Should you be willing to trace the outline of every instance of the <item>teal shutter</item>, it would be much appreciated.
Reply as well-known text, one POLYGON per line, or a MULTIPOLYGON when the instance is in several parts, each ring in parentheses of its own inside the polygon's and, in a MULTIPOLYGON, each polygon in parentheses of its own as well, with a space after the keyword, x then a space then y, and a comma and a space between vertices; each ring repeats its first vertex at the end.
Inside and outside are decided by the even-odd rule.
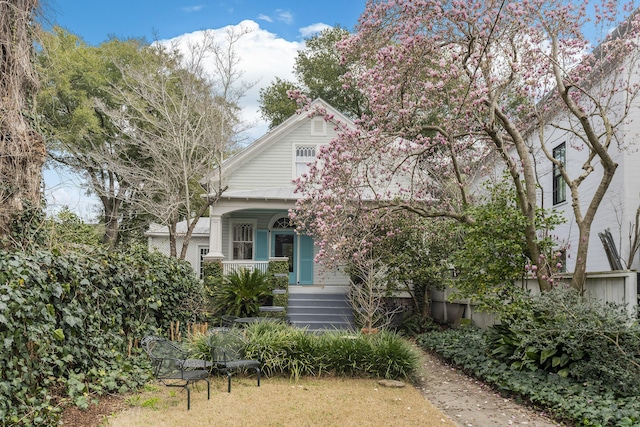
POLYGON ((268 261, 269 257, 269 253, 268 230, 256 230, 256 240, 255 245, 256 243, 255 254, 255 261, 268 261))
POLYGON ((311 237, 302 235, 299 240, 300 244, 299 252, 300 256, 299 263, 299 283, 302 285, 309 285, 313 284, 313 273, 314 265, 313 261, 314 255, 314 243, 311 237))

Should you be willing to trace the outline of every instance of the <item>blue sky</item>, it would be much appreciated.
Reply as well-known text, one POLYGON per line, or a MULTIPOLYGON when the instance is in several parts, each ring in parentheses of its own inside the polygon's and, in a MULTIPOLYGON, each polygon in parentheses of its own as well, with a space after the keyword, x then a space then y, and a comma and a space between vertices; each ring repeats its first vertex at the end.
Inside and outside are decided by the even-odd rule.
MULTIPOLYGON (((142 37, 150 42, 155 39, 182 42, 197 39, 201 30, 213 30, 223 39, 224 28, 228 26, 240 26, 251 30, 237 46, 245 81, 257 83, 246 94, 241 103, 244 118, 251 126, 246 135, 247 141, 255 140, 267 131, 267 125, 260 116, 258 108, 259 89, 268 85, 277 77, 291 80, 294 61, 298 51, 304 47, 304 38, 326 27, 339 25, 353 31, 359 17, 365 8, 366 0, 325 0, 319 1, 297 0, 108 0, 45 0, 43 4, 46 23, 50 25, 59 25, 79 36, 89 45, 97 45, 113 36, 119 38, 142 37)), ((44 174, 45 188, 48 210, 53 213, 66 205, 88 222, 96 219, 98 200, 82 191, 82 180, 71 172, 63 170, 46 170, 44 174)))
POLYGON ((252 20, 260 24, 261 28, 286 40, 293 41, 302 39, 301 30, 320 23, 332 26, 338 24, 352 30, 365 7, 366 0, 325 0, 319 1, 297 0, 197 0, 189 1, 169 0, 48 0, 47 13, 51 22, 55 23, 80 36, 89 44, 98 44, 113 35, 119 38, 142 37, 153 40, 155 31, 160 39, 172 38, 182 34, 204 29, 212 29, 238 23, 244 20, 252 20))

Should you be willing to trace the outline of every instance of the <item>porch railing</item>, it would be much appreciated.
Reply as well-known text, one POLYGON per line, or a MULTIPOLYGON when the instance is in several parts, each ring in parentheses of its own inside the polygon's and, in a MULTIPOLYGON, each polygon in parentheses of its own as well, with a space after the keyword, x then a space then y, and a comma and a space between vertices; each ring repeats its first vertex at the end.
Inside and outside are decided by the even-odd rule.
POLYGON ((223 261, 223 274, 227 275, 235 272, 242 268, 250 270, 258 269, 259 270, 266 273, 268 268, 269 262, 267 261, 223 261))

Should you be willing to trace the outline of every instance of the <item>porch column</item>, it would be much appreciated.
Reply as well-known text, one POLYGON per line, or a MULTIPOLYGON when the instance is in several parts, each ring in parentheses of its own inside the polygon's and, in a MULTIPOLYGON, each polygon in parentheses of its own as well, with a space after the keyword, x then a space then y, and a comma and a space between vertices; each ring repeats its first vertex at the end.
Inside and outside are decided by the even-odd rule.
POLYGON ((211 214, 210 217, 209 253, 203 257, 206 262, 218 260, 220 261, 224 259, 222 252, 222 226, 221 215, 215 215, 211 214))

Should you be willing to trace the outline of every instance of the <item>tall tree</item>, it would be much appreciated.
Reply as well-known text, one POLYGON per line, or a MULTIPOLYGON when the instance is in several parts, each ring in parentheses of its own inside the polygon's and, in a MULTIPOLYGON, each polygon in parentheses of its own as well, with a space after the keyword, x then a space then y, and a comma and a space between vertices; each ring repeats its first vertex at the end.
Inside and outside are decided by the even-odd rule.
POLYGON ((29 117, 33 117, 32 110, 33 105, 32 98, 37 90, 37 79, 33 69, 34 43, 36 28, 36 15, 39 5, 39 0, 16 0, 12 1, 0 1, 0 247, 11 247, 12 243, 6 239, 11 233, 11 222, 28 207, 38 208, 41 203, 41 169, 46 156, 44 140, 33 128, 29 117))
POLYGON ((343 113, 351 117, 360 117, 366 109, 365 100, 354 85, 346 85, 343 77, 350 68, 349 64, 342 61, 341 55, 337 48, 337 44, 351 34, 347 30, 338 26, 326 29, 306 39, 306 48, 298 52, 293 70, 297 82, 292 82, 278 78, 265 88, 260 90, 260 109, 263 117, 270 122, 269 128, 273 128, 295 113, 297 109, 297 103, 287 95, 291 91, 299 91, 311 99, 322 98, 343 113))
POLYGON ((341 43, 342 52, 352 65, 348 77, 367 98, 370 111, 353 130, 345 127, 339 139, 321 153, 322 169, 315 169, 299 188, 306 191, 306 199, 315 202, 311 215, 322 212, 325 218, 317 226, 328 233, 338 228, 329 213, 341 211, 343 200, 362 201, 365 208, 405 209, 426 217, 447 217, 471 223, 475 220, 467 211, 475 164, 489 156, 502 160, 515 188, 518 207, 526 221, 524 233, 528 253, 541 289, 550 289, 551 272, 540 245, 535 219, 539 186, 535 163, 541 157, 555 165, 569 187, 579 238, 572 286, 583 290, 591 224, 618 166, 612 157, 640 87, 631 76, 637 76, 638 14, 634 15, 611 35, 606 31, 617 24, 619 4, 614 1, 598 2, 593 24, 586 11, 591 2, 478 0, 464 3, 456 1, 371 0, 361 18, 357 33, 341 43), (588 153, 581 173, 571 177, 562 163, 554 157, 544 133, 555 129, 566 133, 571 145, 588 153), (589 23, 605 32, 596 50, 588 53, 589 43, 582 30, 589 23), (580 186, 588 179, 596 190, 588 200, 583 200, 580 186), (336 198, 340 203, 325 203, 336 198))
POLYGON ((244 129, 238 101, 248 87, 241 79, 243 73, 238 69, 239 59, 235 47, 245 30, 231 30, 227 32, 223 41, 215 40, 213 32, 203 32, 200 41, 192 44, 154 44, 142 51, 137 63, 115 62, 116 66, 124 79, 110 87, 109 93, 123 108, 115 108, 99 103, 98 108, 116 125, 119 133, 127 136, 133 150, 114 156, 105 156, 102 161, 124 178, 136 192, 130 201, 138 209, 151 216, 155 222, 167 226, 170 238, 170 253, 183 259, 186 255, 191 235, 199 219, 225 190, 219 186, 213 188, 205 183, 210 171, 220 165, 224 156, 234 145, 244 129), (186 232, 180 232, 177 227, 178 221, 186 221, 186 232), (178 256, 177 239, 182 238, 182 247, 178 256), (141 161, 144 167, 135 164, 141 161))
MULTIPOLYGON (((102 205, 105 225, 103 242, 113 247, 119 240, 121 211, 122 207, 133 195, 130 184, 115 170, 108 169, 103 159, 111 156, 120 157, 124 162, 126 158, 122 153, 132 152, 136 149, 131 145, 127 134, 120 132, 109 116, 95 106, 97 101, 112 108, 122 107, 109 91, 110 85, 117 85, 124 77, 115 63, 140 64, 139 58, 145 44, 138 40, 123 41, 112 39, 98 46, 89 46, 78 37, 59 27, 54 27, 52 31, 42 33, 41 48, 38 57, 39 72, 43 83, 38 98, 37 109, 49 142, 49 153, 54 161, 69 168, 84 177, 87 189, 98 197, 102 205)), ((136 165, 143 166, 137 159, 133 159, 136 165)))

